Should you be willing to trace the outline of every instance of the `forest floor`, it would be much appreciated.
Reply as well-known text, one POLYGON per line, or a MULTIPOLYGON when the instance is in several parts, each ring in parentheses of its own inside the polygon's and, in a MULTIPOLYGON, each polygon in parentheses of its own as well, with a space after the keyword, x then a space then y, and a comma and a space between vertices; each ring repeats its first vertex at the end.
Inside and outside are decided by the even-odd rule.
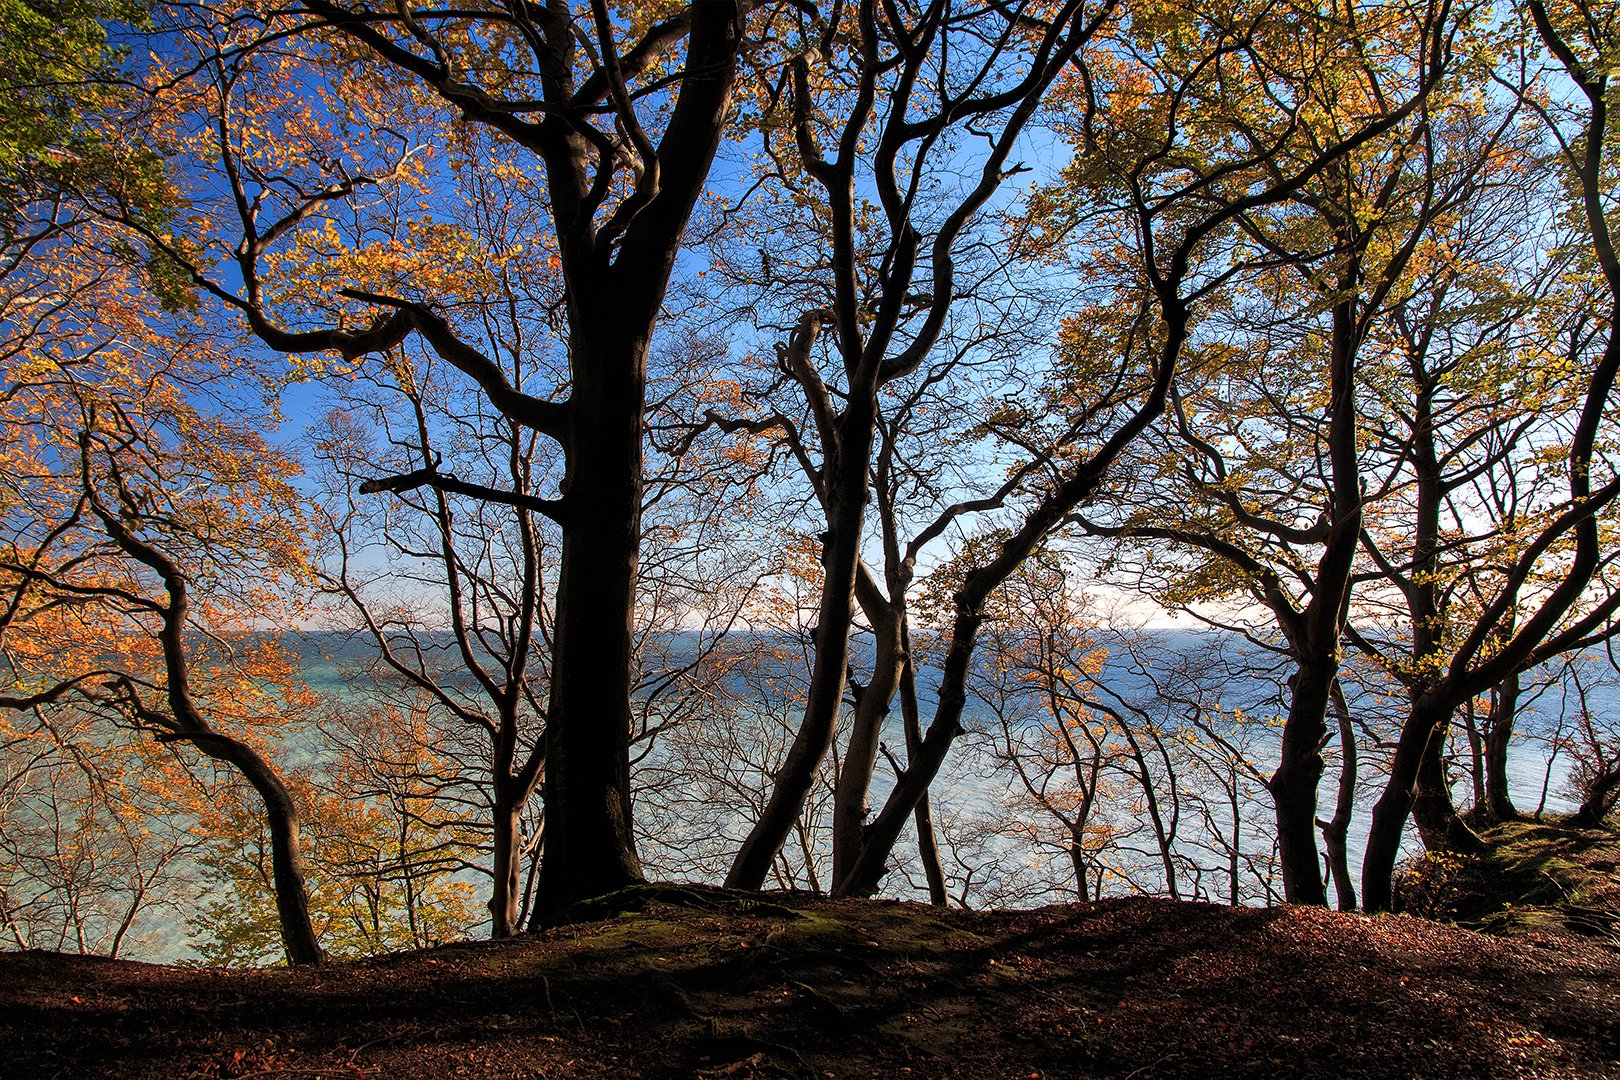
MULTIPOLYGON (((1495 929, 1489 934, 1407 915, 1367 917, 1300 908, 1243 909, 1141 898, 1022 911, 966 912, 899 902, 834 901, 795 895, 749 896, 696 887, 648 887, 617 896, 594 919, 501 943, 468 943, 315 969, 223 971, 37 953, 0 955, 0 1075, 11 1077, 932 1077, 979 1078, 1301 1076, 1324 1077, 1620 1077, 1620 951, 1614 833, 1594 840, 1533 825, 1507 839, 1521 867, 1479 872, 1498 891, 1504 872, 1553 881, 1547 902, 1479 901, 1451 914, 1495 929)), ((1452 865, 1430 873, 1419 901, 1461 908, 1469 872, 1452 865)))

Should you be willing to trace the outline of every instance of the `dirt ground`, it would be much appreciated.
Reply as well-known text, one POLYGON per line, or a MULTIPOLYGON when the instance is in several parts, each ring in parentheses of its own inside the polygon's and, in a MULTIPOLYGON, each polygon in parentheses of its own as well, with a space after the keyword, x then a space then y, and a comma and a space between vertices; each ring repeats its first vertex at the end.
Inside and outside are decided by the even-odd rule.
POLYGON ((640 908, 502 943, 472 943, 316 969, 227 972, 38 953, 0 955, 0 1074, 9 1077, 928 1077, 983 1078, 1300 1076, 1323 1077, 1620 1077, 1620 942, 1612 933, 1529 930, 1505 939, 1408 916, 1368 917, 1301 908, 1237 909, 1148 898, 1018 912, 945 912, 916 904, 730 894, 698 888, 647 888, 619 905, 640 908))

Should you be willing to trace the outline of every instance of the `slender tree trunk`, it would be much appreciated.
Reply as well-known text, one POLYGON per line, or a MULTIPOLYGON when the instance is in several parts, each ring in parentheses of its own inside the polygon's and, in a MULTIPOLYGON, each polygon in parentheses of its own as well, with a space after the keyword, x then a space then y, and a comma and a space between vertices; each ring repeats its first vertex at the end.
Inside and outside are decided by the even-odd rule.
POLYGON ((1355 737, 1348 706, 1340 686, 1335 679, 1331 695, 1331 702, 1338 724, 1341 753, 1341 762, 1334 815, 1331 821, 1321 824, 1325 852, 1330 876, 1335 886, 1337 907, 1341 911, 1355 911, 1357 906, 1355 886, 1349 871, 1347 839, 1353 812, 1358 759, 1355 737))
POLYGON ((914 812, 914 824, 917 834, 919 859, 923 868, 931 905, 938 907, 948 907, 949 898, 933 825, 929 797, 925 792, 918 802, 914 812))
POLYGON ((1242 829, 1242 816, 1240 802, 1238 796, 1237 775, 1234 767, 1229 776, 1232 817, 1230 840, 1228 853, 1229 906, 1236 908, 1241 904, 1241 869, 1240 860, 1242 829))
POLYGON ((1067 850, 1076 882, 1076 894, 1079 901, 1084 902, 1089 899, 1089 881, 1088 862, 1080 833, 1071 829, 1067 850))
POLYGON ((1490 820, 1497 823, 1519 820, 1520 815, 1512 801, 1508 780, 1508 754, 1516 720, 1517 707, 1521 689, 1520 675, 1516 673, 1507 678, 1496 688, 1486 725, 1484 762, 1485 782, 1485 807, 1490 820))
POLYGON ((728 888, 760 890, 774 860, 805 807, 817 771, 830 748, 845 687, 856 580, 868 493, 867 479, 876 427, 876 391, 853 394, 837 425, 835 459, 827 464, 827 522, 822 559, 825 572, 815 636, 816 652, 803 719, 765 807, 738 852, 724 882, 728 888))
POLYGON ((264 804, 272 845, 272 878, 281 933, 290 966, 321 964, 324 958, 309 917, 306 877, 295 803, 274 767, 253 748, 235 738, 213 731, 197 708, 190 689, 190 669, 185 640, 189 609, 189 582, 177 563, 130 531, 124 518, 113 516, 92 498, 92 506, 113 540, 126 553, 161 576, 170 602, 161 609, 163 622, 159 632, 168 684, 166 694, 171 716, 165 718, 149 710, 133 692, 129 702, 139 716, 159 730, 159 741, 186 741, 208 756, 233 765, 256 790, 264 804))
POLYGON ((860 849, 865 822, 869 812, 868 795, 878 756, 881 732, 899 683, 903 656, 899 619, 891 612, 867 613, 874 626, 875 652, 872 678, 857 696, 849 739, 835 790, 833 814, 833 881, 841 880, 848 871, 860 849))
MULTIPOLYGON (((1144 795, 1144 804, 1154 835, 1164 876, 1166 892, 1172 899, 1180 899, 1173 849, 1174 826, 1166 827, 1162 806, 1145 754, 1136 735, 1122 719, 1120 729, 1128 744, 1136 767, 1138 783, 1144 795)), ((1174 774, 1170 773, 1171 803, 1175 811, 1174 774)), ((1095 779, 1086 800, 1087 804, 1096 795, 1095 779)), ((1090 813, 1088 808, 1081 820, 1090 813)))
POLYGON ((1469 778, 1472 788, 1473 806, 1476 811, 1483 811, 1487 803, 1485 768, 1485 740, 1478 721, 1475 703, 1471 700, 1464 704, 1463 712, 1464 734, 1468 744, 1469 762, 1469 778))
MULTIPOLYGON (((922 863, 929 891, 930 903, 941 908, 948 905, 948 893, 932 822, 930 801, 926 791, 918 802, 913 816, 917 834, 919 859, 922 863)), ((908 761, 917 755, 922 739, 922 735, 909 628, 903 622, 902 631, 905 657, 901 672, 900 695, 908 761)))
POLYGON ((305 865, 301 847, 298 813, 290 794, 273 769, 256 751, 229 737, 211 734, 193 741, 199 748, 212 757, 229 762, 249 781, 263 802, 271 838, 272 878, 281 937, 289 966, 322 964, 324 957, 310 920, 305 865))
POLYGON ((182 591, 180 601, 170 612, 162 636, 169 663, 169 701, 183 730, 159 735, 159 741, 186 741, 211 758, 230 764, 248 781, 262 801, 271 838, 272 883, 284 952, 290 966, 321 964, 325 958, 310 920, 305 863, 301 845, 299 815, 290 793, 273 766, 249 745, 208 728, 190 698, 188 666, 183 657, 181 637, 185 607, 182 591))
POLYGON ((845 878, 834 883, 835 896, 870 896, 875 892, 887 868, 887 861, 905 823, 929 788, 956 737, 962 733, 960 721, 965 706, 967 674, 982 617, 976 612, 959 611, 953 625, 950 647, 944 660, 938 704, 933 721, 916 747, 883 808, 867 829, 862 850, 845 878))
MULTIPOLYGON (((1285 898, 1288 902, 1326 906, 1326 894, 1316 846, 1316 808, 1318 787, 1324 767, 1321 751, 1327 739, 1326 714, 1340 664, 1340 640, 1349 600, 1351 572, 1360 537, 1362 515, 1355 388, 1355 364, 1360 342, 1355 295, 1350 295, 1335 303, 1332 314, 1331 386, 1329 444, 1331 487, 1331 522, 1318 563, 1311 600, 1299 618, 1299 630, 1290 636, 1297 663, 1290 709, 1284 726, 1279 766, 1268 785, 1274 801, 1285 898)), ((1353 290, 1358 278, 1354 268, 1340 286, 1353 290)))

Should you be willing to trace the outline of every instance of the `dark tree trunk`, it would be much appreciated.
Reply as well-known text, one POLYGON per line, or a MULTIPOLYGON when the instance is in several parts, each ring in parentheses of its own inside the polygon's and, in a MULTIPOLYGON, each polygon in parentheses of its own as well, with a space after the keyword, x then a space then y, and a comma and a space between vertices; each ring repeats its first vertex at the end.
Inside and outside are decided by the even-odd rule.
POLYGON ((932 822, 929 796, 925 792, 918 802, 914 814, 914 823, 917 833, 919 858, 922 864, 929 893, 929 901, 933 906, 946 907, 949 901, 947 889, 932 822))
MULTIPOLYGON (((164 741, 186 741, 211 758, 233 765, 257 792, 264 804, 272 845, 272 875, 280 932, 290 966, 319 964, 325 959, 309 918, 307 885, 295 803, 274 767, 253 748, 236 739, 213 730, 195 704, 190 687, 190 669, 185 640, 189 615, 189 580, 178 564, 130 530, 133 515, 113 516, 92 496, 91 505, 112 539, 128 555, 157 573, 163 582, 169 603, 157 606, 163 620, 158 635, 162 649, 169 711, 166 716, 143 703, 132 682, 124 679, 127 706, 164 741)), ((119 482, 126 512, 137 504, 119 482)))
MULTIPOLYGON (((930 801, 926 791, 917 804, 914 814, 914 822, 917 833, 919 859, 922 863, 929 891, 930 901, 934 906, 943 907, 948 904, 948 894, 932 822, 930 801)), ((911 659, 911 643, 909 633, 903 625, 905 659, 901 673, 900 696, 907 749, 908 761, 917 754, 922 741, 919 707, 916 694, 915 671, 911 659)))
POLYGON ((289 964, 294 966, 318 964, 325 960, 309 916, 305 866, 301 848, 298 817, 289 793, 270 769, 261 761, 253 765, 237 764, 263 800, 271 834, 273 883, 281 936, 289 964))
POLYGON ((1354 731, 1346 700, 1336 680, 1332 688, 1331 703, 1337 720, 1341 750, 1341 761, 1334 817, 1321 825, 1329 875, 1335 886, 1337 907, 1341 911, 1355 911, 1357 906, 1355 886, 1349 871, 1347 839, 1353 812, 1358 760, 1354 731))
POLYGON ((1302 661, 1296 670, 1290 710, 1283 731, 1280 762, 1268 785, 1276 810, 1277 832, 1285 901, 1290 903, 1326 906, 1326 896, 1316 844, 1316 809, 1318 786, 1324 767, 1321 751, 1326 734, 1325 713, 1337 666, 1333 662, 1308 664, 1302 661))
POLYGON ((954 621, 951 642, 942 670, 938 707, 926 734, 917 746, 880 812, 866 830, 863 847, 846 877, 834 883, 834 896, 872 896, 887 869, 887 862, 906 820, 927 792, 956 737, 962 733, 960 721, 966 702, 966 679, 982 616, 960 612, 954 621))
MULTIPOLYGON (((1326 906, 1326 893, 1316 845, 1316 802, 1324 764, 1321 753, 1327 737, 1326 716, 1340 665, 1340 641, 1349 599, 1351 571, 1359 542, 1362 515, 1355 386, 1355 365, 1361 337, 1357 319, 1358 299, 1353 293, 1335 304, 1332 312, 1331 391, 1328 447, 1331 483, 1331 515, 1309 603, 1297 619, 1297 630, 1289 635, 1296 662, 1292 697, 1283 732, 1279 766, 1268 784, 1275 804, 1285 900, 1292 903, 1326 906)), ((1352 267, 1340 286, 1354 291, 1359 271, 1352 267)))
POLYGON ((1425 744, 1418 766, 1416 790, 1412 806, 1412 816, 1427 850, 1469 854, 1479 853, 1485 849, 1481 840, 1462 820, 1452 799, 1445 761, 1446 734, 1452 717, 1448 714, 1434 725, 1432 737, 1425 744))
POLYGON ((1167 293, 1160 297, 1165 337, 1160 350, 1160 365, 1152 386, 1142 405, 1093 456, 1079 465, 1041 499, 987 561, 969 570, 952 599, 955 610, 940 678, 936 713, 879 813, 865 831, 862 850, 847 876, 833 885, 836 896, 870 896, 876 891, 905 821, 927 793, 953 742, 962 733, 961 720, 966 702, 966 684, 987 597, 1016 571, 1061 519, 1095 491, 1110 467, 1146 426, 1163 413, 1176 363, 1186 338, 1187 310, 1178 298, 1167 293))
POLYGON ((1482 811, 1486 803, 1485 760, 1485 744, 1474 705, 1472 701, 1465 703, 1463 711, 1464 736, 1468 744, 1469 766, 1469 778, 1473 791, 1473 807, 1476 812, 1482 811))
POLYGON ((1521 689, 1520 677, 1516 672, 1499 684, 1494 695, 1484 734, 1485 807, 1488 819, 1496 823, 1519 820, 1520 815, 1512 801, 1508 780, 1508 754, 1516 720, 1517 705, 1521 689))
POLYGON ((1620 788, 1620 764, 1617 764, 1595 780, 1588 787, 1585 799, 1570 820, 1571 825, 1581 828, 1598 828, 1609 811, 1620 788))
POLYGON ((869 812, 868 795, 876 766, 882 729, 899 684, 903 657, 899 618, 891 611, 869 611, 868 618, 873 623, 875 639, 874 665, 871 680, 857 695, 847 748, 843 757, 834 796, 832 836, 833 848, 833 881, 841 880, 849 870, 860 849, 865 822, 869 812))
POLYGON ((830 749, 845 688, 856 581, 868 491, 867 480, 876 428, 875 388, 853 395, 838 420, 833 459, 825 468, 827 525, 822 558, 825 573, 818 611, 815 658, 803 718, 765 807, 737 854, 725 880, 726 887, 751 890, 761 889, 771 866, 803 810, 818 769, 830 749))
POLYGON ((574 384, 564 495, 566 509, 557 592, 552 680, 547 719, 544 791, 547 819, 535 919, 550 919, 578 902, 639 882, 643 877, 631 830, 629 763, 634 597, 639 550, 642 491, 642 421, 647 337, 612 334, 600 326, 594 344, 597 355, 579 356, 594 343, 575 335, 574 384))
POLYGON ((1362 899, 1365 910, 1371 914, 1391 910, 1394 868, 1400 849, 1402 833, 1420 795, 1420 779, 1424 781, 1420 796, 1427 800, 1420 825, 1426 845, 1433 842, 1433 850, 1479 850, 1480 840, 1458 820, 1447 793, 1436 790, 1436 775, 1442 775, 1438 786, 1443 790, 1443 745, 1445 729, 1451 718, 1451 708, 1432 697, 1422 697, 1413 704, 1398 741, 1385 790, 1374 807, 1363 864, 1362 899))

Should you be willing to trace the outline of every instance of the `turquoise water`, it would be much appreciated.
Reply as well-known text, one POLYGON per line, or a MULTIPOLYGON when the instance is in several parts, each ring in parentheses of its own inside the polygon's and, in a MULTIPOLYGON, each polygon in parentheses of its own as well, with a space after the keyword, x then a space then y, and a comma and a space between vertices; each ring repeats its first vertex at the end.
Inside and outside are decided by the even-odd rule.
MULTIPOLYGON (((1230 899, 1233 835, 1242 851, 1237 899, 1249 903, 1271 900, 1264 878, 1271 861, 1270 805, 1259 779, 1274 769, 1286 671, 1276 658, 1232 638, 1163 630, 1137 640, 1136 655, 1116 641, 1089 694, 1162 729, 1176 761, 1179 802, 1168 804, 1168 779, 1161 770, 1154 779, 1175 817, 1174 851, 1182 895, 1221 901, 1230 899), (1242 748, 1249 765, 1240 768, 1205 748, 1202 765, 1190 741, 1202 737, 1196 719, 1242 748)), ((654 875, 719 880, 752 820, 736 792, 762 790, 769 759, 755 743, 770 743, 779 755, 798 716, 782 691, 804 677, 794 660, 762 660, 750 679, 736 671, 724 682, 732 705, 723 715, 690 706, 682 724, 637 752, 637 816, 642 854, 654 875)), ((993 709, 972 697, 961 737, 930 795, 954 895, 976 906, 1026 904, 1072 898, 1072 874, 1063 860, 1021 834, 1053 826, 1031 803, 1000 753, 1003 728, 993 709)), ((1565 791, 1567 758, 1552 753, 1548 736, 1578 704, 1558 688, 1526 698, 1510 771, 1512 793, 1521 811, 1574 809, 1565 791)), ((354 708, 379 694, 367 640, 334 633, 304 633, 290 637, 306 684, 329 702, 354 708)), ((1095 824, 1134 834, 1113 842, 1104 892, 1159 891, 1164 885, 1155 838, 1143 831, 1144 813, 1128 781, 1122 783, 1095 824)), ((150 919, 134 958, 172 961, 195 957, 180 918, 150 919)), ((1400 705, 1352 684, 1349 703, 1367 740, 1392 737, 1400 721, 1400 705)), ((1350 838, 1352 871, 1358 876, 1368 810, 1379 793, 1378 752, 1365 748, 1350 838)), ((424 642, 424 655, 453 692, 474 692, 447 634, 424 642)), ((912 837, 903 838, 895 853, 900 863, 884 884, 890 896, 922 896, 912 837)), ((290 763, 319 770, 332 756, 313 727, 284 744, 290 763)), ((826 884, 825 856, 806 857, 789 844, 783 884, 826 884)), ((825 788, 807 815, 806 843, 825 849, 829 820, 825 788)), ((1330 814, 1337 778, 1337 747, 1329 744, 1318 814, 1330 814)), ((662 641, 669 664, 690 660, 695 638, 662 641)), ((871 801, 875 812, 892 784, 892 770, 880 760, 871 801)), ((1012 718, 1013 733, 1023 738, 1041 730, 1039 710, 1012 718)), ((1616 705, 1613 687, 1599 685, 1588 695, 1587 707, 1608 710, 1616 705)), ((924 671, 919 685, 924 725, 932 712, 934 672, 924 671)), ((905 743, 896 708, 883 739, 899 755, 905 743)), ((1465 807, 1473 800, 1460 774, 1455 797, 1465 807)), ((486 879, 467 871, 460 876, 483 890, 486 879)))

